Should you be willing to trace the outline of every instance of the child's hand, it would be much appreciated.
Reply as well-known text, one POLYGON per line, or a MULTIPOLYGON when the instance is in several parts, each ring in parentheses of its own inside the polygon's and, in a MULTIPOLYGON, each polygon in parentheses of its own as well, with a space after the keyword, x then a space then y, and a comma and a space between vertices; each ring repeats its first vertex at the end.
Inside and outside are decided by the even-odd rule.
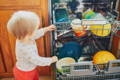
POLYGON ((53 56, 52 59, 52 63, 54 63, 58 61, 58 60, 57 56, 53 56))
POLYGON ((46 32, 51 31, 52 31, 56 30, 56 26, 55 25, 51 25, 47 27, 46 28, 46 32))

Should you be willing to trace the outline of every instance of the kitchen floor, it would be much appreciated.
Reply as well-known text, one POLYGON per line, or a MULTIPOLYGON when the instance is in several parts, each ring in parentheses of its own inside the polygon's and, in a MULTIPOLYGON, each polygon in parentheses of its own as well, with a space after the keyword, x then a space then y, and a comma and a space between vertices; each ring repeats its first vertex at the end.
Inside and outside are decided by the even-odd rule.
MULTIPOLYGON (((40 75, 39 80, 52 80, 50 76, 41 76, 40 75)), ((3 78, 1 79, 0 80, 16 80, 13 78, 3 78)))

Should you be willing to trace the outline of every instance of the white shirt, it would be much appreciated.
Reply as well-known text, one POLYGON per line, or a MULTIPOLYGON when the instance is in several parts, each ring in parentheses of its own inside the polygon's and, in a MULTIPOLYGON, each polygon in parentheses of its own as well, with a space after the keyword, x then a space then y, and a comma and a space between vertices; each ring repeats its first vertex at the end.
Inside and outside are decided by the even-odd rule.
POLYGON ((36 44, 35 39, 37 39, 43 36, 45 32, 44 29, 43 27, 43 29, 37 30, 34 36, 31 40, 32 44, 24 43, 18 40, 16 40, 16 60, 17 58, 16 66, 17 68, 23 71, 30 71, 34 69, 38 66, 48 66, 52 63, 52 59, 51 58, 47 58, 39 56, 38 53, 37 47, 36 44))

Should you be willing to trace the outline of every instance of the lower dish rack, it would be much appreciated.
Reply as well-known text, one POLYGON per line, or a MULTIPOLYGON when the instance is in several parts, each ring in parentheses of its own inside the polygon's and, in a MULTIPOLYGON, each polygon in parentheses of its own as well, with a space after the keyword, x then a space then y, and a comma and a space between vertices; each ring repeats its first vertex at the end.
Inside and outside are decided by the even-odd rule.
POLYGON ((57 79, 55 80, 120 80, 120 60, 116 60, 114 61, 110 61, 109 63, 103 64, 93 64, 91 60, 91 62, 89 61, 84 61, 76 63, 74 63, 69 66, 63 66, 63 73, 61 74, 62 73, 57 73, 57 79))
MULTIPOLYGON (((111 61, 108 62, 110 63, 98 64, 93 64, 92 60, 77 62, 72 64, 68 66, 63 66, 62 68, 63 72, 61 73, 57 71, 57 69, 55 69, 56 71, 56 80, 120 80, 120 61, 118 58, 117 60, 111 61)), ((88 38, 81 37, 83 38, 78 38, 74 37, 73 33, 71 32, 69 32, 70 31, 71 30, 67 29, 66 30, 66 25, 68 29, 70 27, 70 25, 65 23, 63 25, 63 23, 61 24, 56 24, 58 29, 59 28, 60 28, 58 32, 54 32, 58 34, 54 34, 54 36, 55 40, 53 41, 54 49, 54 55, 58 56, 59 54, 60 53, 56 50, 60 47, 60 44, 65 44, 63 43, 69 42, 69 40, 75 41, 81 44, 82 44, 81 42, 86 42, 90 39, 90 40, 95 38, 97 40, 101 39, 101 37, 98 37, 90 34, 86 35, 87 37, 88 38), (68 31, 67 33, 64 31, 68 31), (65 40, 69 39, 68 40, 68 41, 65 40), (63 29, 64 27, 65 29, 63 29), (87 41, 85 41, 86 39, 87 41), (94 37, 91 37, 92 36, 94 37)), ((102 37, 102 39, 101 41, 106 41, 104 40, 103 39, 110 40, 112 37, 112 35, 116 34, 119 29, 120 24, 119 24, 120 22, 118 21, 113 23, 111 31, 111 35, 110 35, 106 37, 102 37)), ((112 49, 110 48, 106 49, 104 49, 109 51, 112 49)), ((87 54, 83 53, 88 56, 91 53, 87 54)), ((107 45, 111 43, 112 42, 108 42, 107 45)), ((104 46, 105 48, 105 44, 104 42, 104 46)), ((101 50, 105 50, 103 49, 101 48, 101 50)), ((95 43, 97 42, 96 40, 95 43)), ((93 48, 94 49, 97 47, 93 48)), ((92 51, 95 52, 97 51, 92 51)), ((91 43, 90 41, 89 43, 91 43)), ((86 43, 83 43, 84 44, 86 43)))

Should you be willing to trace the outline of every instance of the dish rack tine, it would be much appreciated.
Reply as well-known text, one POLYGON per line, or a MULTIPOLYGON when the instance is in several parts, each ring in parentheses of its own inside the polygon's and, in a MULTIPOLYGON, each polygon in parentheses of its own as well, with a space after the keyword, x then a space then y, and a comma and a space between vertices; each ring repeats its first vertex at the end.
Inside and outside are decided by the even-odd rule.
POLYGON ((98 65, 95 65, 95 69, 96 68, 99 73, 100 71, 100 67, 99 69, 98 65))
POLYGON ((115 21, 113 24, 112 28, 112 32, 114 32, 116 34, 119 29, 117 28, 120 27, 120 21, 115 21))

